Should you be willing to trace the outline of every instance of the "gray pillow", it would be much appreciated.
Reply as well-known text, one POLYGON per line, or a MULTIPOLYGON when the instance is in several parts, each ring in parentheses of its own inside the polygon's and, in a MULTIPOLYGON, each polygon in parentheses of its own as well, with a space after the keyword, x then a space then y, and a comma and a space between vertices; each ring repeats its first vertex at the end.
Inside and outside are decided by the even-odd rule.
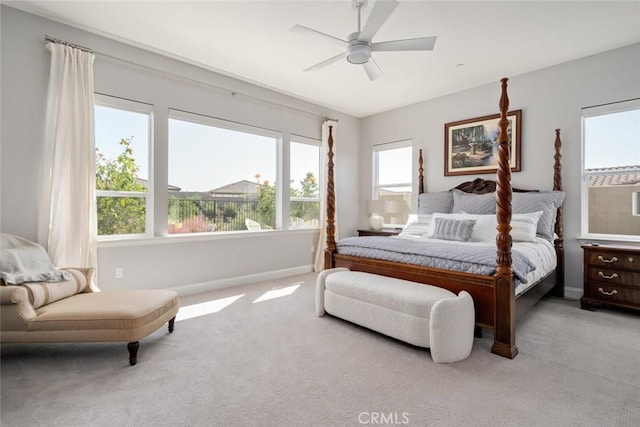
POLYGON ((423 193, 418 195, 418 214, 447 213, 451 213, 451 210, 453 202, 453 196, 451 191, 440 191, 442 192, 423 193))
POLYGON ((434 218, 433 238, 438 239, 462 241, 469 241, 471 238, 473 230, 476 220, 468 219, 461 219, 439 218, 434 218))
POLYGON ((453 203, 452 212, 455 213, 463 212, 471 214, 496 214, 496 197, 495 192, 484 194, 467 193, 457 189, 452 190, 453 196, 453 203))
POLYGON ((560 191, 551 191, 553 192, 525 193, 513 193, 512 198, 512 213, 528 213, 542 211, 542 215, 539 220, 537 226, 537 234, 541 237, 551 242, 554 240, 554 232, 557 210, 562 204, 565 197, 565 193, 560 191))

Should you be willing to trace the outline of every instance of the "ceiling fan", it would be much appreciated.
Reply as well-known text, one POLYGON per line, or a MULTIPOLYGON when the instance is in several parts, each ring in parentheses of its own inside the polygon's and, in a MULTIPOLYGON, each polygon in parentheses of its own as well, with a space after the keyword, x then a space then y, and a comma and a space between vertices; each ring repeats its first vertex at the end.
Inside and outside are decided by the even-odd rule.
POLYGON ((399 3, 395 0, 379 0, 375 1, 373 8, 363 29, 361 31, 361 12, 368 4, 368 0, 352 0, 353 7, 357 10, 358 16, 357 31, 349 35, 347 41, 312 29, 301 25, 294 25, 290 31, 315 35, 347 48, 346 51, 306 69, 303 71, 317 71, 344 58, 352 64, 362 64, 370 80, 375 80, 384 74, 372 56, 372 52, 379 51, 428 51, 433 50, 437 37, 425 37, 372 43, 372 39, 393 12, 399 3))

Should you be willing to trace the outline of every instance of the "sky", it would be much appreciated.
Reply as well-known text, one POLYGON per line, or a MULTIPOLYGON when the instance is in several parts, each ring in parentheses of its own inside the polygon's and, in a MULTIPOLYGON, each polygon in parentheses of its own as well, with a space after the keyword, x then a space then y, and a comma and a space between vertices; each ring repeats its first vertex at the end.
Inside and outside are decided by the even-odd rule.
MULTIPOLYGON (((207 191, 242 180, 257 181, 256 174, 260 174, 259 182, 273 184, 276 178, 277 142, 275 138, 241 132, 175 119, 169 119, 168 184, 179 187, 184 191, 207 191)), ((107 158, 115 159, 122 150, 118 142, 122 138, 132 138, 133 156, 140 168, 139 178, 148 179, 148 164, 149 115, 96 106, 96 145, 107 158)), ((307 172, 312 172, 318 177, 320 163, 318 146, 294 142, 291 145, 291 177, 294 181, 291 185, 296 188, 300 188, 299 181, 305 178, 307 172)))
MULTIPOLYGON (((380 186, 392 184, 409 184, 408 188, 411 189, 411 184, 413 180, 413 173, 412 146, 388 150, 382 150, 378 151, 378 182, 380 186)), ((391 191, 407 191, 407 187, 401 188, 390 188, 391 191)))
POLYGON ((621 166, 629 166, 640 165, 640 110, 627 111, 585 118, 585 167, 588 169, 621 166))

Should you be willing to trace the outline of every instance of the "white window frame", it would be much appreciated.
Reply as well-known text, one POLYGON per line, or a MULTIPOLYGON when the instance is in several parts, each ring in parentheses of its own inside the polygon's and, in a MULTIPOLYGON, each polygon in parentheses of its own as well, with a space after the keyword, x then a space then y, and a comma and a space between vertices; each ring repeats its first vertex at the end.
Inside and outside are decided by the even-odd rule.
MULTIPOLYGON (((378 156, 379 152, 410 147, 412 152, 412 161, 413 159, 413 139, 407 139, 391 142, 378 144, 372 146, 372 185, 371 200, 377 200, 378 198, 380 188, 379 181, 379 158, 378 156)), ((386 188, 403 187, 407 187, 411 188, 412 198, 413 196, 413 182, 411 181, 404 183, 397 183, 389 185, 385 185, 386 188)), ((398 224, 388 224, 384 223, 383 227, 398 227, 398 224)), ((413 160, 410 166, 413 171, 413 160)))
POLYGON ((151 104, 102 94, 94 93, 94 105, 149 115, 148 130, 149 139, 148 141, 147 156, 148 172, 146 192, 116 191, 96 190, 96 197, 122 197, 145 198, 145 233, 106 235, 98 235, 98 241, 104 241, 137 238, 147 238, 153 236, 154 228, 154 213, 153 209, 154 203, 154 167, 153 158, 154 136, 154 106, 151 104))
MULTIPOLYGON (((291 201, 313 201, 317 201, 322 209, 322 204, 324 184, 322 150, 322 144, 321 140, 293 134, 289 138, 289 146, 293 143, 297 143, 311 145, 319 148, 318 164, 318 198, 311 198, 297 197, 293 200, 289 195, 287 215, 290 219, 290 211, 291 201)), ((296 227, 294 229, 320 229, 320 222, 318 226, 296 227)), ((291 158, 289 155, 289 172, 291 169, 291 158)), ((322 212, 320 212, 318 220, 320 221, 322 217, 322 212)), ((287 188, 286 194, 290 194, 290 188, 287 188)), ((287 227, 291 228, 290 222, 287 227)))
MULTIPOLYGON (((210 126, 265 137, 274 138, 276 142, 276 177, 280 176, 280 170, 282 170, 283 146, 284 142, 283 133, 270 129, 250 125, 186 111, 169 108, 168 120, 172 119, 186 121, 206 126, 210 126)), ((262 230, 259 232, 286 230, 289 226, 283 222, 283 207, 285 196, 289 190, 289 185, 288 180, 285 184, 281 178, 276 184, 276 228, 272 230, 262 230)), ((217 235, 233 233, 251 233, 251 230, 242 230, 238 231, 217 231, 198 233, 208 235, 217 235)), ((171 236, 180 236, 189 235, 190 233, 180 233, 171 236)), ((171 143, 167 138, 167 149, 171 143)))
POLYGON ((639 236, 633 235, 594 233, 589 232, 589 189, 588 185, 590 176, 606 174, 611 175, 628 173, 629 169, 622 171, 616 171, 615 169, 596 172, 588 172, 585 165, 586 157, 586 148, 585 119, 592 117, 634 110, 640 110, 640 99, 633 99, 624 101, 591 107, 583 108, 581 116, 581 171, 582 175, 581 196, 581 233, 580 240, 584 240, 633 242, 637 242, 639 236))

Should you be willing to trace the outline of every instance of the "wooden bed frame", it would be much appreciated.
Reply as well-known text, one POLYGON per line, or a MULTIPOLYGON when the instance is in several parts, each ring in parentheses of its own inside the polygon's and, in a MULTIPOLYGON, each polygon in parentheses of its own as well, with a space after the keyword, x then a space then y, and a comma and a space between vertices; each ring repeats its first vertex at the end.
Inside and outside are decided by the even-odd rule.
MULTIPOLYGON (((497 270, 494 276, 485 276, 387 261, 344 255, 336 253, 335 230, 335 194, 332 127, 329 127, 328 150, 327 204, 327 247, 325 251, 325 268, 344 267, 354 271, 361 271, 443 287, 457 293, 464 290, 472 295, 475 305, 477 326, 492 329, 494 337, 492 352, 508 358, 514 358, 518 352, 515 337, 516 318, 520 317, 541 298, 549 293, 562 298, 564 291, 562 206, 558 207, 555 227, 556 239, 554 243, 557 256, 557 266, 555 270, 516 298, 512 268, 510 224, 512 212, 511 200, 513 191, 527 191, 512 188, 509 158, 509 143, 507 134, 509 101, 507 93, 507 78, 503 78, 500 102, 499 139, 499 158, 496 182, 479 179, 461 184, 454 188, 471 193, 485 193, 496 192, 497 239, 497 270)), ((555 144, 553 190, 562 190, 560 129, 555 130, 555 144)), ((420 149, 419 162, 419 193, 424 193, 424 175, 422 153, 420 149)))

